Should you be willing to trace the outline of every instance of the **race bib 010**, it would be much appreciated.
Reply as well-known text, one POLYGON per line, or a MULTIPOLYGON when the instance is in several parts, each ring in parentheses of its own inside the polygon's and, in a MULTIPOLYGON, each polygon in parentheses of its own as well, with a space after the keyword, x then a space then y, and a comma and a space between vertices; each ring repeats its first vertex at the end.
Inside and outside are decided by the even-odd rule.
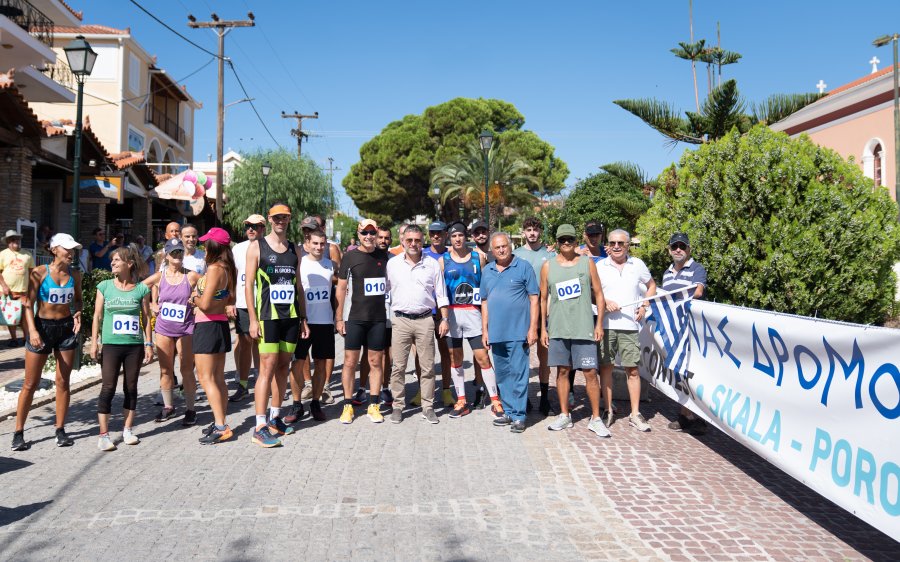
POLYGON ((386 278, 382 277, 378 278, 364 278, 364 296, 380 296, 385 294, 386 284, 386 278))
POLYGON ((581 294, 581 281, 577 278, 576 278, 554 284, 557 296, 559 301, 567 300, 579 297, 581 294))

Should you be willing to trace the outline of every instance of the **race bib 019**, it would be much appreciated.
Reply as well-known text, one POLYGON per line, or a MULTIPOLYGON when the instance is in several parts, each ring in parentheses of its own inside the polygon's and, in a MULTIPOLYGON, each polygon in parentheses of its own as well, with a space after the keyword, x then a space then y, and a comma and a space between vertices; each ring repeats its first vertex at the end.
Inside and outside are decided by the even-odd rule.
POLYGON ((135 315, 114 314, 113 317, 113 334, 115 335, 138 336, 140 332, 140 326, 139 317, 135 315))
POLYGON ((364 296, 380 296, 385 294, 386 284, 386 278, 382 277, 378 278, 364 278, 364 296))
POLYGON ((318 287, 314 289, 308 289, 305 293, 306 300, 308 304, 322 302, 330 300, 330 287, 318 287))
POLYGON ((270 302, 273 304, 294 304, 295 286, 293 285, 270 285, 269 290, 270 302))
POLYGON ((181 305, 172 303, 164 303, 160 305, 159 318, 172 322, 181 323, 185 321, 187 309, 185 305, 181 305))
POLYGON ((576 278, 554 284, 557 296, 559 301, 567 300, 579 297, 581 294, 581 281, 577 278, 576 278))
POLYGON ((57 305, 64 304, 70 304, 74 298, 74 288, 68 287, 70 288, 53 288, 49 289, 47 303, 57 305))

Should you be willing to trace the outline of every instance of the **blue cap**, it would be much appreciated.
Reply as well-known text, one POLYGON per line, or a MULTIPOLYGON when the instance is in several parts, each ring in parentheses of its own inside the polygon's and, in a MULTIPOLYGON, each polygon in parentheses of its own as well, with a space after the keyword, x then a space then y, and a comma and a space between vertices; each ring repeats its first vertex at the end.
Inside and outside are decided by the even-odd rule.
POLYGON ((179 250, 184 251, 184 246, 182 242, 179 238, 174 238, 167 241, 164 249, 164 253, 168 254, 174 251, 179 250))
POLYGON ((435 221, 430 224, 428 228, 428 232, 442 232, 446 230, 448 226, 444 222, 440 221, 435 221))

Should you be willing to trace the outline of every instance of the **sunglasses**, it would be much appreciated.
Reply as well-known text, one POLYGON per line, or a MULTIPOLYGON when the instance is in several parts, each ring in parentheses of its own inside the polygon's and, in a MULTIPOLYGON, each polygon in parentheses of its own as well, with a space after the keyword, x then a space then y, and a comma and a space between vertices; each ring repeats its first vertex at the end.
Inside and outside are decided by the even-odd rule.
POLYGON ((376 230, 363 230, 358 233, 362 236, 374 236, 378 233, 377 232, 376 230))
POLYGON ((286 221, 290 220, 291 216, 292 215, 281 214, 277 214, 279 215, 274 215, 270 217, 273 221, 277 221, 279 222, 286 221))
POLYGON ((679 242, 676 243, 671 245, 670 248, 672 251, 679 250, 686 251, 688 246, 686 244, 679 242))
POLYGON ((575 238, 570 236, 565 236, 557 239, 558 243, 563 244, 574 244, 575 242, 575 238))
POLYGON ((169 252, 169 254, 168 255, 177 259, 182 258, 184 254, 184 250, 176 250, 169 252))
POLYGON ((264 228, 266 226, 263 224, 244 223, 245 229, 254 229, 256 230, 264 228))
POLYGON ((620 247, 618 246, 624 247, 628 245, 628 242, 624 241, 610 241, 609 240, 608 245, 612 247, 620 247))

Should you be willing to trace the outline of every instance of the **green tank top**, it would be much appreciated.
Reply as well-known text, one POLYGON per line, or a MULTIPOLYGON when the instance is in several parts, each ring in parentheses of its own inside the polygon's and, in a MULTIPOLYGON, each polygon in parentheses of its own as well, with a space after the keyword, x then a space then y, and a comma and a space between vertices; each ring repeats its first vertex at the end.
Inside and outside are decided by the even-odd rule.
POLYGON ((569 267, 560 266, 555 257, 549 259, 548 284, 549 300, 548 304, 549 318, 549 337, 555 339, 593 340, 594 322, 591 303, 590 269, 593 265, 590 259, 579 257, 575 264, 569 267))
POLYGON ((147 286, 139 282, 129 291, 123 291, 117 288, 113 279, 109 279, 99 282, 97 289, 103 296, 103 320, 101 338, 102 344, 135 345, 140 345, 144 343, 144 335, 142 330, 141 313, 142 299, 151 292, 147 286))

